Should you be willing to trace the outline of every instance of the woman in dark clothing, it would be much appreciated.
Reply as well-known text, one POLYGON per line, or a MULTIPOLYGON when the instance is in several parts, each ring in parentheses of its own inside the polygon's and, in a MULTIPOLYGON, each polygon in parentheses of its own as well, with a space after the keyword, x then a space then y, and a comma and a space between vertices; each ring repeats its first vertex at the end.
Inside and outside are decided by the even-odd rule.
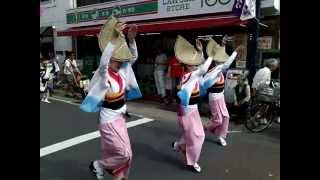
POLYGON ((248 78, 247 80, 246 75, 240 75, 238 79, 238 83, 235 87, 234 100, 234 104, 237 115, 238 115, 237 122, 242 123, 247 117, 249 104, 251 96, 250 91, 250 87, 248 83, 248 78))

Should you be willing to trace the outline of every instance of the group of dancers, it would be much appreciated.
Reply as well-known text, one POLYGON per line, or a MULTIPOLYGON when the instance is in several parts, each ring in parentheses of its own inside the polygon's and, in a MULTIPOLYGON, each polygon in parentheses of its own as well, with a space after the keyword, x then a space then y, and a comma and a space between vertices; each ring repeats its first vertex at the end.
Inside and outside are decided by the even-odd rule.
MULTIPOLYGON (((135 40, 137 33, 137 25, 128 25, 128 30, 127 34, 128 44, 123 31, 127 25, 114 17, 110 17, 102 28, 98 37, 100 49, 103 51, 99 66, 90 82, 87 95, 80 107, 81 110, 87 112, 100 112, 98 127, 101 135, 101 141, 102 159, 91 161, 89 168, 96 178, 100 180, 104 178, 104 173, 107 172, 111 174, 114 180, 127 180, 132 160, 132 152, 125 120, 123 116, 126 112, 126 100, 136 99, 142 97, 141 93, 132 68, 132 64, 137 60, 138 56, 137 46, 135 40)), ((183 155, 186 167, 196 172, 201 172, 201 168, 198 163, 202 147, 205 137, 205 130, 213 133, 217 135, 217 140, 224 146, 227 144, 226 139, 229 122, 229 116, 224 99, 224 79, 222 71, 228 68, 234 60, 241 47, 238 47, 229 57, 225 51, 224 41, 221 46, 211 38, 207 45, 206 51, 208 58, 204 59, 203 47, 199 39, 196 40, 196 48, 181 36, 178 36, 174 48, 175 54, 177 58, 182 65, 184 70, 183 76, 177 88, 177 116, 179 126, 181 130, 181 134, 180 138, 172 143, 172 148, 183 155), (198 103, 202 95, 209 92, 209 102, 212 115, 211 121, 207 124, 202 124, 198 109, 198 103)))

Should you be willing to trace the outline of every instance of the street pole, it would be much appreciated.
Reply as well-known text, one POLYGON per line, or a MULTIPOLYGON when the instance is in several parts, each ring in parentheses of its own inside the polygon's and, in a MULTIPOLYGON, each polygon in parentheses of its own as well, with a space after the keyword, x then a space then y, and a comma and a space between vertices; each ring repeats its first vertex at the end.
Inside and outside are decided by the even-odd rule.
POLYGON ((249 39, 250 45, 248 67, 249 65, 249 78, 250 84, 256 72, 256 64, 257 60, 259 57, 260 52, 258 48, 258 39, 259 35, 260 27, 259 23, 260 21, 261 0, 256 0, 256 18, 250 20, 249 23, 249 39), (252 34, 252 36, 250 39, 250 34, 252 34))

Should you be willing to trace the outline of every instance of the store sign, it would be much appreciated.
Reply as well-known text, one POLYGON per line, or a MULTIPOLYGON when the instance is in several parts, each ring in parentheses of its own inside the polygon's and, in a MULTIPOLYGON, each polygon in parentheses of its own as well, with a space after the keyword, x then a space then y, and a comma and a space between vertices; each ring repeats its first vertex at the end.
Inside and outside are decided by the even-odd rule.
POLYGON ((204 14, 213 13, 226 12, 231 11, 233 6, 234 0, 163 0, 159 1, 159 13, 161 17, 173 17, 191 15, 204 14))
POLYGON ((272 47, 272 36, 266 36, 262 37, 259 37, 258 40, 258 48, 261 49, 271 49, 272 47))
POLYGON ((158 4, 157 1, 152 1, 150 2, 140 3, 138 4, 124 5, 107 8, 101 9, 95 9, 87 11, 68 13, 67 16, 67 24, 73 24, 83 22, 106 19, 110 16, 113 15, 116 17, 122 17, 138 15, 156 13, 158 8, 158 4))
POLYGON ((116 2, 103 5, 98 4, 89 8, 80 8, 68 10, 67 17, 67 24, 78 24, 88 22, 93 22, 107 19, 111 15, 118 17, 122 17, 121 19, 125 21, 135 21, 153 19, 176 17, 185 16, 205 14, 209 14, 225 12, 231 12, 234 4, 236 0, 151 0, 147 1, 143 0, 128 0, 126 1, 116 2))

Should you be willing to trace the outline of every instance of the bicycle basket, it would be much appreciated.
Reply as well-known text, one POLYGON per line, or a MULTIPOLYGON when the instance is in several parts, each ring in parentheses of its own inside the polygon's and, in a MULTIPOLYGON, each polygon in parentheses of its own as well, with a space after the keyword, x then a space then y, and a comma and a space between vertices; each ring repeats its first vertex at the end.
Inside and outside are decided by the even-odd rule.
POLYGON ((256 98, 258 101, 269 102, 274 102, 276 99, 276 97, 274 89, 269 87, 265 87, 267 88, 264 88, 258 91, 256 98))

